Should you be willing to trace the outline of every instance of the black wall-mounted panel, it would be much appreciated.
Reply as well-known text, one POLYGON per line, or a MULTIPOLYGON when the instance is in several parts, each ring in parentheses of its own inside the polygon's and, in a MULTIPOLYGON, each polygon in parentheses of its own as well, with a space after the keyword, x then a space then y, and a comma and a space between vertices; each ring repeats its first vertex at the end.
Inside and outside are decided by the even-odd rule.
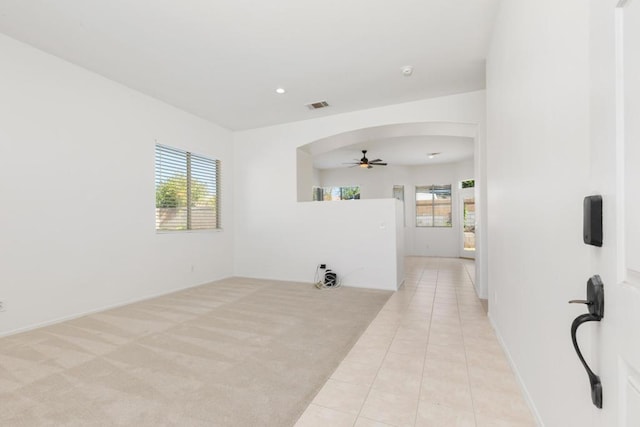
POLYGON ((583 210, 583 239, 585 244, 601 247, 603 242, 603 230, 602 207, 602 196, 598 195, 584 197, 583 210))

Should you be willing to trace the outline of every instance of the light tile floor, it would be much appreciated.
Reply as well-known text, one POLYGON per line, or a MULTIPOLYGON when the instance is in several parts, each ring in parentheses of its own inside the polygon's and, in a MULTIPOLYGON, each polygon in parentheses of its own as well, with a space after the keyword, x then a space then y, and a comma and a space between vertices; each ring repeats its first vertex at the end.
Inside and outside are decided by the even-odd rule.
POLYGON ((297 422, 296 427, 332 426, 379 427, 391 426, 468 427, 515 427, 536 425, 507 360, 499 344, 482 305, 473 288, 474 264, 471 260, 440 258, 409 257, 406 261, 404 286, 393 295, 297 422))

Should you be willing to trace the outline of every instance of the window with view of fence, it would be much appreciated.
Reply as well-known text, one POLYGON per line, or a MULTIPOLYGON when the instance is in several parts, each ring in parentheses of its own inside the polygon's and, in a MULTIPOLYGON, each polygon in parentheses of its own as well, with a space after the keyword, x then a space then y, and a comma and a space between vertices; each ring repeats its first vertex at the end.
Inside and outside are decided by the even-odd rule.
POLYGON ((220 200, 219 187, 220 181, 219 177, 220 165, 219 161, 181 150, 157 144, 156 149, 155 173, 156 209, 156 231, 200 230, 215 229, 220 228, 219 205, 220 200))
POLYGON ((452 227, 452 212, 451 185, 429 185, 427 186, 416 186, 416 227, 452 227))

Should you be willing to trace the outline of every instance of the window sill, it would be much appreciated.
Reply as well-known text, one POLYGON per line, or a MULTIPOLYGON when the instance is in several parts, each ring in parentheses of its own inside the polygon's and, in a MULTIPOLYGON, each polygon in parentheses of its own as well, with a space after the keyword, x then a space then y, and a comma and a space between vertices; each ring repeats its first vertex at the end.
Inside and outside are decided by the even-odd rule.
POLYGON ((217 229, 213 229, 191 230, 155 230, 156 234, 187 234, 208 233, 217 233, 222 232, 225 230, 222 228, 218 228, 217 229))

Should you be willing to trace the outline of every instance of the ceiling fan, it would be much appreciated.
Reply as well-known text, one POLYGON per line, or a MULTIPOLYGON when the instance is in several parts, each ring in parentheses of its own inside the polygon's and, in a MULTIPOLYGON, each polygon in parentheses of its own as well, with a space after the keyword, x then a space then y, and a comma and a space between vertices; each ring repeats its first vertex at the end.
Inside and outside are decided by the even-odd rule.
POLYGON ((374 166, 386 166, 387 164, 386 162, 382 162, 382 159, 368 160, 366 156, 367 150, 362 150, 363 156, 360 160, 354 163, 347 163, 351 165, 350 167, 360 166, 358 167, 370 169, 374 166))

